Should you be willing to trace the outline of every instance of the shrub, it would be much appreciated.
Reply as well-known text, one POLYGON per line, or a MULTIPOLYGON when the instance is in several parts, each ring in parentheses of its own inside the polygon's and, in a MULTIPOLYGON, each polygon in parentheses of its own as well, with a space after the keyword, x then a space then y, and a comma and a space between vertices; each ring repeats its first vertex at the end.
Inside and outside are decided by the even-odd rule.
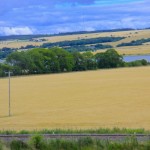
POLYGON ((107 149, 110 150, 123 150, 124 148, 123 149, 123 144, 111 142, 109 142, 107 149))
POLYGON ((60 139, 56 139, 58 140, 51 140, 48 145, 47 149, 50 150, 60 150, 58 149, 63 150, 78 150, 78 149, 76 141, 68 140, 60 139))
POLYGON ((144 59, 142 59, 141 62, 143 66, 149 65, 148 64, 148 62, 144 59))
POLYGON ((13 140, 10 144, 10 146, 11 150, 25 150, 29 148, 27 144, 22 141, 18 140, 13 140))
POLYGON ((60 147, 61 145, 61 149, 66 150, 77 150, 77 144, 76 146, 75 141, 62 140, 61 143, 60 147))
POLYGON ((140 60, 137 60, 129 62, 125 62, 125 66, 128 67, 142 66, 147 66, 149 63, 144 59, 140 60))
POLYGON ((82 138, 78 140, 78 144, 80 148, 83 147, 89 147, 93 145, 94 143, 95 142, 91 139, 93 138, 87 137, 86 138, 82 138))
POLYGON ((60 148, 60 140, 58 139, 56 140, 50 140, 50 142, 49 142, 47 147, 49 148, 47 149, 54 150, 59 150, 60 148))
POLYGON ((34 149, 39 150, 45 150, 46 148, 46 143, 44 139, 41 135, 36 135, 32 137, 31 138, 29 142, 30 146, 34 149))
POLYGON ((103 150, 105 148, 104 143, 104 142, 100 140, 96 140, 96 146, 97 150, 103 150))
POLYGON ((3 150, 3 146, 1 142, 0 143, 0 150, 3 150))

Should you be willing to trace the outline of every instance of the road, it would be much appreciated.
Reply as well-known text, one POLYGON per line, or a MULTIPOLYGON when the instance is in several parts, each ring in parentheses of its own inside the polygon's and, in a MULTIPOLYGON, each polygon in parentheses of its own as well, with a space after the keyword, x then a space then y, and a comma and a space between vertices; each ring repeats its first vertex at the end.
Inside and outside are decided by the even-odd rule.
MULTIPOLYGON (((47 139, 61 139, 76 140, 81 138, 90 137, 94 139, 104 140, 117 141, 123 141, 129 138, 133 137, 137 138, 138 141, 150 141, 150 135, 142 134, 39 134, 42 136, 47 139)), ((19 140, 26 141, 30 139, 34 134, 25 134, 19 135, 15 134, 17 135, 0 135, 0 140, 5 141, 19 140)))

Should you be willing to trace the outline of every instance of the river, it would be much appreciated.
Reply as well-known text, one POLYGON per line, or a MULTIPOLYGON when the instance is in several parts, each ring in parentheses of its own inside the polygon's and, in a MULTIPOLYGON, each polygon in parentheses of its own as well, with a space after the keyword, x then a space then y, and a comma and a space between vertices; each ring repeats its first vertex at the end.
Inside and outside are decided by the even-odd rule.
POLYGON ((150 55, 131 55, 129 56, 123 56, 123 60, 126 62, 131 62, 132 61, 145 59, 146 60, 149 62, 150 62, 150 55))

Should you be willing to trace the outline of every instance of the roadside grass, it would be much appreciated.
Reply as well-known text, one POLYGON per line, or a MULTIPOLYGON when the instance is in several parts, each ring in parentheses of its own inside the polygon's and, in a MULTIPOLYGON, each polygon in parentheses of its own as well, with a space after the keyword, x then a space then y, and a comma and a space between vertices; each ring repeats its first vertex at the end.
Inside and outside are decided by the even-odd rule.
POLYGON ((49 140, 45 139, 40 135, 36 135, 32 137, 31 138, 29 141, 23 142, 25 141, 13 140, 13 141, 1 144, 0 145, 0 150, 9 150, 149 150, 150 148, 150 141, 146 142, 140 142, 134 137, 131 138, 124 141, 117 141, 101 140, 93 139, 89 137, 83 138, 76 140, 57 139, 53 139, 49 140), (5 149, 4 148, 5 146, 5 149))
POLYGON ((149 130, 141 129, 133 129, 121 128, 123 129, 119 128, 111 128, 113 129, 107 128, 100 128, 98 129, 79 129, 81 130, 76 129, 72 130, 74 129, 51 129, 35 130, 30 130, 32 131, 24 130, 19 131, 11 130, 1 130, 0 133, 1 135, 5 134, 3 135, 21 134, 134 134, 132 135, 137 134, 150 134, 150 131, 149 130))

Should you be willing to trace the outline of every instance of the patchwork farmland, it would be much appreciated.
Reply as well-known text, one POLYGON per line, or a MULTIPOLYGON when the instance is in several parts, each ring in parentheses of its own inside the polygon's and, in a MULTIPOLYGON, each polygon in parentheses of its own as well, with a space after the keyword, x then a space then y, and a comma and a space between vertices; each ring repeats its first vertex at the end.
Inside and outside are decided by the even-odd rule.
MULTIPOLYGON (((130 42, 134 40, 139 40, 145 38, 145 39, 150 38, 150 30, 146 29, 148 30, 135 30, 127 31, 109 32, 92 33, 82 34, 67 35, 59 36, 55 36, 45 37, 36 38, 32 41, 26 40, 15 40, 1 41, 0 44, 0 49, 5 47, 14 48, 19 48, 23 46, 24 47, 28 45, 40 46, 41 45, 44 43, 49 43, 64 41, 69 41, 81 39, 86 39, 102 37, 125 37, 125 38, 116 42, 103 43, 101 43, 105 45, 106 44, 113 46, 120 54, 130 55, 141 54, 150 54, 150 44, 149 42, 142 44, 144 45, 133 46, 129 46, 117 47, 117 45, 123 43, 130 42), (46 40, 44 41, 40 41, 41 38, 44 39, 46 40), (37 41, 39 42, 34 42, 37 41)), ((94 53, 105 51, 106 49, 102 50, 98 50, 94 53)))
POLYGON ((113 69, 82 72, 58 74, 17 77, 13 77, 11 80, 11 110, 12 116, 8 117, 8 78, 0 78, 0 130, 6 130, 10 129, 15 130, 28 129, 26 130, 49 128, 75 129, 80 128, 84 129, 89 128, 104 128, 108 127, 111 128, 115 127, 136 128, 141 128, 150 129, 150 119, 149 115, 150 111, 149 107, 150 105, 150 67, 138 67, 134 68, 113 69))

